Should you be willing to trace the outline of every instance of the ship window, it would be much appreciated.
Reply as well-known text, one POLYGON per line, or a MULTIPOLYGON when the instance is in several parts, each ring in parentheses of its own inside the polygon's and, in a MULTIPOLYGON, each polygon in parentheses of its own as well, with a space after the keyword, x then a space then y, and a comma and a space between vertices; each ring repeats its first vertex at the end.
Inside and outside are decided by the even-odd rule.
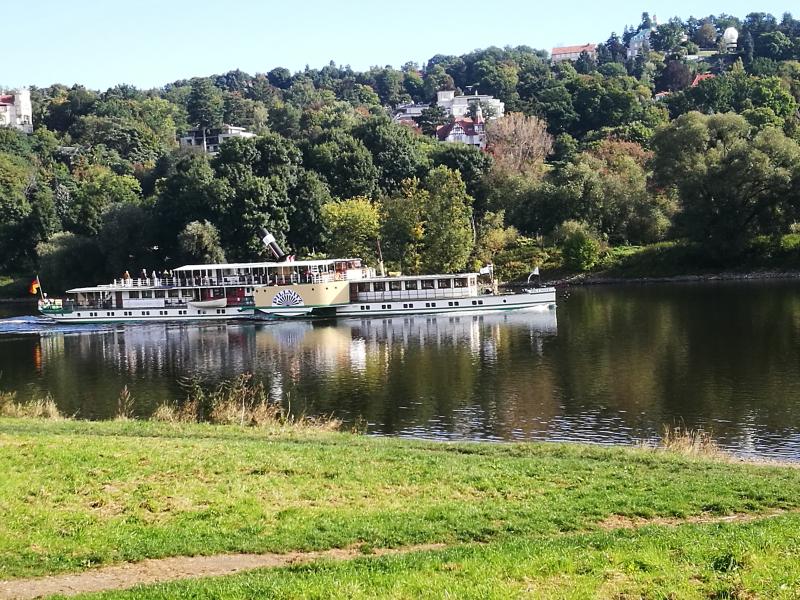
POLYGON ((455 306, 459 306, 459 302, 457 301, 455 302, 454 303, 455 306))
POLYGON ((357 288, 358 292, 369 292, 370 290, 370 284, 366 282, 360 282, 357 284, 357 288))
POLYGON ((360 310, 363 310, 361 311, 365 310, 365 306, 362 305, 360 308, 360 310))
POLYGON ((451 307, 453 306, 453 302, 451 300, 449 303, 448 301, 448 306, 452 306, 451 307))
POLYGON ((438 288, 441 289, 449 289, 451 286, 451 280, 449 279, 442 279, 438 280, 438 288))
POLYGON ((141 297, 144 298, 152 298, 152 292, 150 291, 142 291, 141 293, 141 297))
POLYGON ((425 307, 430 307, 430 303, 425 303, 425 307))
POLYGON ((389 290, 392 291, 401 291, 402 289, 402 282, 400 281, 390 281, 389 284, 389 290))
POLYGON ((483 305, 483 301, 482 300, 478 300, 478 304, 481 305, 483 305))
POLYGON ((78 311, 77 316, 80 317, 81 315, 80 311, 79 313, 78 311))
POLYGON ((434 301, 432 304, 431 302, 431 307, 436 307, 436 303, 434 301))
POLYGON ((454 287, 458 288, 462 288, 467 287, 467 278, 457 278, 453 280, 454 287))
POLYGON ((178 298, 179 296, 179 291, 177 290, 169 290, 168 293, 168 297, 173 298, 178 298))
POLYGON ((163 290, 159 290, 154 292, 155 298, 163 298, 165 297, 165 293, 163 290))
POLYGON ((137 299, 141 296, 140 295, 138 291, 130 291, 129 294, 129 298, 133 299, 137 299))
POLYGON ((477 301, 473 300, 472 303, 473 306, 477 305, 477 301))
POLYGON ((410 291, 414 291, 418 289, 418 283, 415 279, 411 281, 406 281, 405 284, 405 289, 410 291))
POLYGON ((382 292, 386 290, 385 282, 374 282, 373 285, 373 291, 378 292, 382 292))
POLYGON ((434 289, 434 280, 428 279, 421 281, 421 288, 424 289, 434 289))

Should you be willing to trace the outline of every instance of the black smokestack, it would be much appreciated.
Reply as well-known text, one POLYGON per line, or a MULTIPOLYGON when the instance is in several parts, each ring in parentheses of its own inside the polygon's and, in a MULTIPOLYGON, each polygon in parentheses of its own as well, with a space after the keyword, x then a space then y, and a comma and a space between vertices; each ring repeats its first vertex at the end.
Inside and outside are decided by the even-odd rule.
POLYGON ((268 247, 275 257, 278 262, 284 261, 287 257, 287 255, 277 243, 273 235, 269 233, 263 226, 260 230, 262 237, 262 242, 268 247))

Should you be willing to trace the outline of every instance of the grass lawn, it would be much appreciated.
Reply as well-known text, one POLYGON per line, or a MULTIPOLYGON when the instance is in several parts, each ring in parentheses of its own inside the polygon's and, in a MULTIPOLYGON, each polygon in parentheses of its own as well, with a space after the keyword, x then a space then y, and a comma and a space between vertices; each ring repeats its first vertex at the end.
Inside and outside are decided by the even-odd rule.
POLYGON ((83 570, 99 565, 158 557, 202 554, 322 549, 358 545, 363 549, 440 542, 456 546, 442 551, 266 571, 197 582, 183 582, 108 597, 252 597, 255 589, 267 596, 416 596, 421 589, 442 597, 447 590, 459 596, 500 597, 526 593, 584 596, 592 590, 680 589, 752 589, 773 597, 784 583, 796 591, 800 567, 794 558, 800 538, 800 517, 790 514, 745 524, 656 527, 620 532, 599 531, 598 524, 614 514, 635 517, 687 517, 704 513, 716 515, 800 508, 800 469, 724 462, 646 450, 553 444, 464 444, 419 442, 280 427, 245 429, 231 426, 177 425, 127 421, 101 423, 0 418, 0 580, 83 570))
POLYGON ((141 587, 129 591, 79 596, 83 599, 124 600, 165 600, 176 598, 250 599, 255 597, 272 598, 515 598, 522 597, 545 598, 797 598, 800 587, 800 517, 792 515, 741 525, 688 525, 677 528, 649 527, 634 531, 601 532, 556 536, 531 536, 396 557, 365 558, 343 563, 325 563, 291 568, 256 571, 240 575, 141 587))

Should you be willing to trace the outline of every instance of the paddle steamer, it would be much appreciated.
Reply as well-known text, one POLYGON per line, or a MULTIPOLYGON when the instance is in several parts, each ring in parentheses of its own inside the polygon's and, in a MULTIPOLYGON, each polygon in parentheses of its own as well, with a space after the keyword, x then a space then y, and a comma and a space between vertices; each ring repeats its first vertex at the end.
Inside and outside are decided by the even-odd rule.
POLYGON ((276 255, 277 261, 265 262, 188 265, 177 268, 167 276, 116 279, 108 284, 70 289, 65 300, 42 298, 39 303, 39 312, 60 322, 81 323, 152 321, 352 317, 479 312, 555 306, 555 289, 548 287, 526 289, 523 293, 496 293, 479 282, 480 273, 469 273, 386 277, 378 275, 359 258, 351 258, 295 261, 283 253, 270 235, 266 233, 264 240, 276 255))

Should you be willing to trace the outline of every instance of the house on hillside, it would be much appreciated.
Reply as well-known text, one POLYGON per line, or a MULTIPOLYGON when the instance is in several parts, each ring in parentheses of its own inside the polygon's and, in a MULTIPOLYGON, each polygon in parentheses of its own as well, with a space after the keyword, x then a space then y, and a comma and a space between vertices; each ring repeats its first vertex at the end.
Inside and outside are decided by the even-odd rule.
POLYGON ((456 118, 451 122, 441 126, 437 129, 436 136, 441 141, 453 143, 463 143, 483 149, 486 147, 486 142, 485 125, 481 107, 478 106, 474 120, 469 117, 456 118))
POLYGON ((179 138, 180 148, 189 148, 196 147, 203 148, 205 152, 212 155, 217 153, 221 145, 227 140, 233 138, 251 138, 256 137, 256 134, 246 130, 245 128, 231 125, 223 125, 223 127, 204 130, 200 129, 192 130, 188 132, 183 136, 179 138))
POLYGON ((6 93, 0 93, 0 127, 11 127, 29 134, 33 132, 32 111, 32 106, 30 96, 30 91, 26 89, 19 89, 6 93))
POLYGON ((470 106, 477 103, 479 107, 485 107, 491 111, 490 119, 496 118, 500 118, 504 116, 504 103, 490 95, 478 94, 477 91, 473 94, 456 96, 455 91, 449 90, 437 91, 437 105, 444 109, 446 113, 455 119, 460 119, 467 116, 470 111, 470 106))
POLYGON ((416 126, 416 122, 415 119, 421 116, 423 110, 429 108, 429 105, 424 103, 406 103, 397 106, 393 117, 393 121, 400 124, 416 126))
POLYGON ((551 61, 554 64, 567 60, 574 61, 578 60, 583 52, 586 52, 589 57, 595 59, 597 58, 596 44, 584 44, 583 45, 556 47, 551 50, 551 61))

